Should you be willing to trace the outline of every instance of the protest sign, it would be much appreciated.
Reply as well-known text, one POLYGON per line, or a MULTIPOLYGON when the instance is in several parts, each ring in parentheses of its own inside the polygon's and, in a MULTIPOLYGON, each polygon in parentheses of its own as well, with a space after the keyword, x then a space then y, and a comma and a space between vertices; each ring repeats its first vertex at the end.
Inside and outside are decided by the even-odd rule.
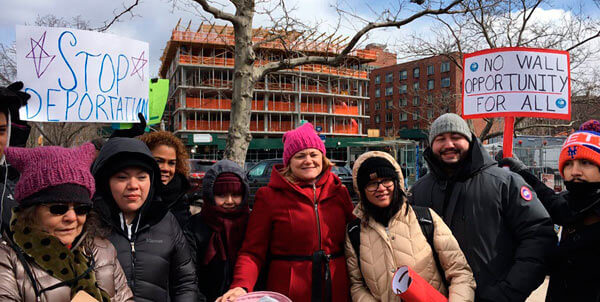
MULTIPOLYGON (((162 118, 167 101, 168 97, 169 87, 169 79, 151 79, 149 85, 149 118, 147 121, 147 125, 154 125, 160 123, 162 118)), ((134 125, 130 123, 116 123, 111 125, 113 129, 129 129, 134 125)))
POLYGON ((514 118, 518 116, 544 118, 571 119, 571 101, 570 68, 569 53, 565 51, 516 47, 485 50, 465 55, 463 61, 462 114, 464 118, 475 118, 504 117, 504 128, 503 153, 506 158, 512 156, 512 150, 514 126, 514 118))
POLYGON ((17 43, 17 78, 25 83, 25 92, 30 94, 31 98, 26 106, 19 111, 23 120, 54 122, 138 122, 137 112, 142 112, 148 121, 149 48, 148 43, 108 34, 65 28, 58 28, 27 26, 16 26, 17 43))
POLYGON ((465 55, 463 65, 463 95, 462 110, 464 118, 506 117, 510 116, 541 117, 561 119, 570 119, 571 110, 570 93, 570 69, 568 52, 547 49, 511 48, 500 48, 481 51, 465 55))

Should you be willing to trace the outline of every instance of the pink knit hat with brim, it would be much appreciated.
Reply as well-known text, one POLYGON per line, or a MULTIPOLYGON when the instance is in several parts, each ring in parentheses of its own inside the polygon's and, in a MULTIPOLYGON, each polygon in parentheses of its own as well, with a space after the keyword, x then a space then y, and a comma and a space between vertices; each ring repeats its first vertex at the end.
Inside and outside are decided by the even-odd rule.
POLYGON ((312 148, 317 149, 321 151, 324 156, 326 152, 324 143, 317 134, 314 129, 312 123, 306 123, 293 130, 288 131, 284 134, 283 139, 284 148, 283 157, 284 165, 287 166, 292 156, 298 152, 307 149, 312 148))
POLYGON ((90 171, 90 167, 95 157, 96 149, 92 143, 87 143, 77 148, 66 148, 55 146, 33 148, 23 148, 11 147, 6 149, 6 158, 9 163, 20 172, 20 178, 15 187, 15 198, 21 206, 25 207, 36 204, 51 202, 66 202, 91 203, 91 199, 95 191, 95 181, 90 171))

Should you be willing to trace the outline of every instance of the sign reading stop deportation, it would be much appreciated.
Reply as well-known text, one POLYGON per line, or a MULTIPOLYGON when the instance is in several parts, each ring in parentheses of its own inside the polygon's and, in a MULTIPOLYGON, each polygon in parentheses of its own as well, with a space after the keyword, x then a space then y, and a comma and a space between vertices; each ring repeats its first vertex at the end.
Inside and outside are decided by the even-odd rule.
POLYGON ((26 92, 31 95, 27 105, 20 110, 20 117, 26 120, 52 122, 106 122, 110 123, 137 122, 140 111, 148 121, 149 71, 149 47, 148 43, 103 33, 65 28, 60 28, 25 26, 16 26, 17 64, 17 78, 24 82, 26 92))
POLYGON ((463 63, 463 95, 462 110, 464 118, 503 117, 518 116, 551 118, 560 119, 570 119, 571 110, 570 93, 570 69, 568 52, 548 49, 514 48, 500 48, 481 51, 465 55, 463 63))

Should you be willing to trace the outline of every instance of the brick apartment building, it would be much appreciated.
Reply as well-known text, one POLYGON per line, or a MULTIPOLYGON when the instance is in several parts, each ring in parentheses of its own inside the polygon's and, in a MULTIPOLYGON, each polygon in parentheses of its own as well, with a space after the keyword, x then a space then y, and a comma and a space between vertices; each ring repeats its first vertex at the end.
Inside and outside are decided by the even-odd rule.
MULTIPOLYGON (((426 141, 429 125, 443 113, 452 112, 460 114, 462 98, 461 90, 462 84, 462 71, 449 57, 441 55, 375 69, 370 73, 369 102, 365 106, 366 114, 370 116, 370 120, 366 123, 368 129, 379 129, 381 136, 426 141)), ((479 135, 486 123, 481 119, 473 119, 473 126, 475 133, 479 135)), ((494 132, 502 128, 502 122, 499 118, 493 128, 494 132)))

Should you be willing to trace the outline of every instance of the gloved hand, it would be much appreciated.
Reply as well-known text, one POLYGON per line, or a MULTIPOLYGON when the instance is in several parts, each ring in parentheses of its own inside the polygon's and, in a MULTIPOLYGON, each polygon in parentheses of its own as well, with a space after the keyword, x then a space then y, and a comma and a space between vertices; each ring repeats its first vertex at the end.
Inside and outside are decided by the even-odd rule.
POLYGON ((28 93, 20 91, 25 87, 22 82, 18 81, 13 83, 6 87, 0 87, 0 100, 3 104, 3 106, 7 106, 9 108, 11 116, 11 121, 14 123, 20 123, 19 114, 19 108, 27 104, 27 102, 30 97, 28 93))
POLYGON ((498 161, 498 166, 501 167, 509 167, 510 171, 517 173, 518 173, 527 169, 528 167, 522 162, 518 159, 513 157, 505 157, 507 158, 503 158, 498 161))
POLYGON ((138 116, 141 123, 137 123, 133 124, 132 128, 128 129, 123 129, 115 130, 110 137, 110 138, 117 137, 128 137, 132 138, 141 135, 145 133, 146 123, 146 121, 143 114, 138 112, 138 116))

